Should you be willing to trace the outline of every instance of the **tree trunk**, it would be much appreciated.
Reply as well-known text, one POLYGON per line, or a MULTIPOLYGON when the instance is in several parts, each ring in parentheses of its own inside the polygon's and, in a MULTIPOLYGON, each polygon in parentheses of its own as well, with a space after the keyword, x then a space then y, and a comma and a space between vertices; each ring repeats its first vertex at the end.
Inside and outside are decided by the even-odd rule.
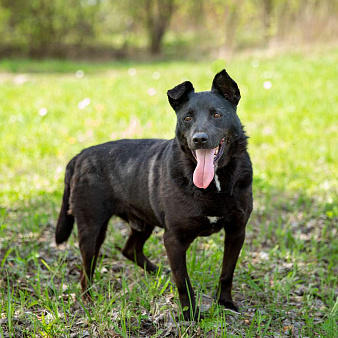
POLYGON ((273 9, 273 5, 272 0, 263 0, 263 13, 264 33, 264 37, 265 43, 268 43, 270 39, 271 35, 271 18, 273 9))
POLYGON ((225 49, 230 52, 232 52, 235 48, 235 44, 236 38, 235 40, 236 33, 238 26, 238 19, 239 15, 238 10, 241 6, 241 1, 239 1, 239 4, 233 0, 229 2, 225 8, 225 49))
POLYGON ((175 0, 146 0, 145 3, 147 26, 149 38, 149 47, 151 54, 155 55, 161 53, 162 45, 163 38, 167 29, 169 26, 171 17, 173 13, 174 9, 174 4, 175 0))

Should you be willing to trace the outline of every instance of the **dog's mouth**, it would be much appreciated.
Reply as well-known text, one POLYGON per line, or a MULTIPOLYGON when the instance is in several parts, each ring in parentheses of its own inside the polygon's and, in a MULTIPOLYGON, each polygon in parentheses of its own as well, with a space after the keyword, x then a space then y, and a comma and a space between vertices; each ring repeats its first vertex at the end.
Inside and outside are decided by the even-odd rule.
POLYGON ((227 141, 224 137, 220 143, 218 147, 211 149, 202 149, 192 150, 192 153, 197 162, 196 168, 193 174, 193 181, 195 185, 199 188, 206 189, 210 184, 214 177, 215 171, 217 167, 219 159, 220 159, 224 152, 225 145, 227 141))

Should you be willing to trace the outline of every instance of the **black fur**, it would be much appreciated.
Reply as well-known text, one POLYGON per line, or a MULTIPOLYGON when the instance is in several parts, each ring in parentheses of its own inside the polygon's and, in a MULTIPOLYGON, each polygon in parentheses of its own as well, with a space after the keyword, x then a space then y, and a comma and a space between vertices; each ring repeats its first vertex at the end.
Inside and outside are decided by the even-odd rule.
POLYGON ((176 137, 171 140, 150 139, 136 140, 121 140, 94 146, 84 150, 69 162, 66 172, 64 196, 56 231, 57 245, 67 240, 71 232, 75 218, 78 228, 79 242, 83 263, 83 271, 81 279, 82 289, 86 297, 90 298, 89 287, 93 274, 99 249, 104 240, 108 222, 113 215, 119 216, 130 224, 131 234, 122 252, 126 256, 151 273, 158 268, 143 255, 143 246, 155 226, 165 228, 164 242, 170 265, 183 308, 189 307, 184 312, 185 319, 198 317, 198 310, 186 267, 186 251, 194 239, 199 236, 208 236, 224 228, 226 233, 224 247, 224 256, 218 292, 218 302, 226 307, 238 311, 231 297, 232 279, 237 260, 244 241, 246 224, 252 210, 252 166, 247 150, 247 138, 235 110, 241 95, 237 85, 224 70, 215 76, 212 91, 195 93, 191 82, 185 82, 168 91, 168 98, 177 115, 176 137), (196 161, 192 151, 215 148, 224 142, 224 153, 219 159, 215 177, 206 189, 201 189, 194 185, 193 174, 196 167, 196 161), (208 137, 204 144, 196 143, 192 138, 202 133, 208 137))

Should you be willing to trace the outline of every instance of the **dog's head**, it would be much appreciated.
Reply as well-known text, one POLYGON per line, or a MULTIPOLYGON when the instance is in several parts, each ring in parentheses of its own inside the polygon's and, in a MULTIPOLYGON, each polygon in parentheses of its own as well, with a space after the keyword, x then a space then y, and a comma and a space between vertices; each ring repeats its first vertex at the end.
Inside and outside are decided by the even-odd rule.
POLYGON ((193 160, 198 162, 193 177, 194 184, 200 188, 207 188, 214 177, 215 168, 225 165, 228 161, 229 154, 232 144, 243 136, 242 126, 236 112, 237 106, 241 96, 236 82, 229 76, 224 69, 215 76, 213 81, 211 91, 201 92, 195 93, 192 83, 188 81, 182 83, 167 92, 169 101, 177 116, 176 136, 180 144, 183 151, 193 160))

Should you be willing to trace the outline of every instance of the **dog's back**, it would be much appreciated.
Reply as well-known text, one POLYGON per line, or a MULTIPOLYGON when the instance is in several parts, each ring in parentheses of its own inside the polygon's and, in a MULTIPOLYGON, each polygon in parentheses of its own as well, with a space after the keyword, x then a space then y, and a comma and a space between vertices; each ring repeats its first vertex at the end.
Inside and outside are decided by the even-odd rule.
POLYGON ((144 218, 141 213, 147 214, 148 217, 160 227, 160 222, 150 210, 152 210, 150 203, 149 190, 156 188, 156 183, 158 179, 154 173, 156 165, 163 154, 163 150, 168 146, 168 140, 152 139, 125 139, 101 144, 85 149, 71 160, 66 167, 64 192, 61 209, 57 224, 55 237, 57 245, 65 242, 70 235, 73 228, 74 218, 79 218, 84 211, 86 203, 92 207, 96 204, 105 205, 105 209, 109 210, 111 216, 116 215, 128 220, 132 217, 135 222, 138 217, 144 218))

